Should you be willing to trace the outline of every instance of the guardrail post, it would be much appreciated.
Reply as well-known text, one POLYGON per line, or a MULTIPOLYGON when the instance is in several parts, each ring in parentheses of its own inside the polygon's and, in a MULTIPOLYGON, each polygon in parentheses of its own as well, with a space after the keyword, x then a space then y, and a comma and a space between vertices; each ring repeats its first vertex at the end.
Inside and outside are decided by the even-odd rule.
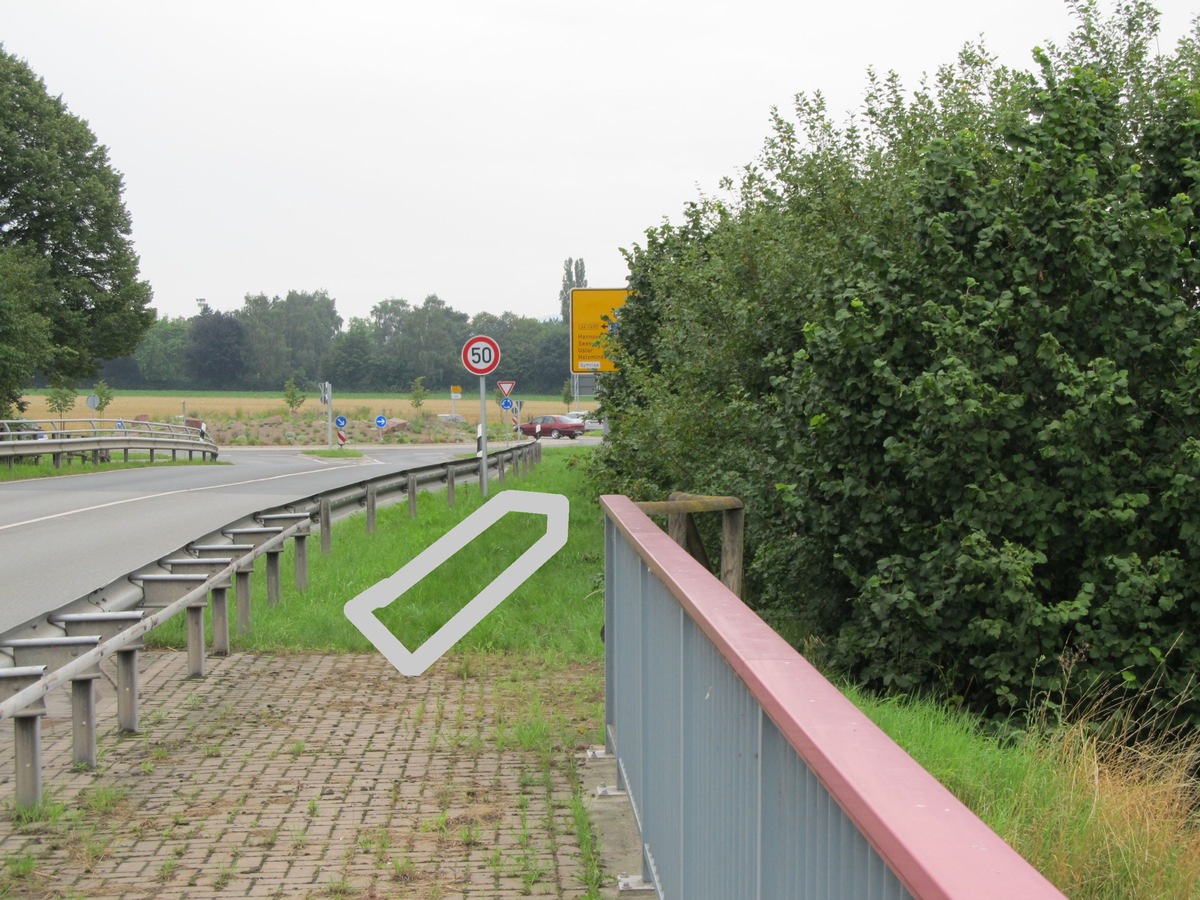
POLYGON ((251 627, 251 576, 253 572, 253 562, 235 571, 235 584, 237 631, 239 635, 249 634, 251 627))
POLYGON ((505 459, 503 455, 498 455, 496 459, 497 463, 497 479, 499 484, 503 484, 505 480, 505 459))
POLYGON ((269 607, 275 607, 280 601, 281 590, 280 583, 280 556, 283 548, 273 550, 269 550, 266 554, 267 595, 269 607))
MULTIPOLYGON (((41 717, 46 714, 44 700, 40 699, 14 715, 15 789, 15 805, 18 810, 36 807, 42 800, 42 775, 40 733, 41 717)), ((29 667, 13 667, 0 669, 0 699, 7 699, 34 684, 44 675, 46 666, 41 665, 29 667)))
POLYGON ((298 591, 306 591, 308 584, 308 577, 307 532, 299 532, 294 536, 295 564, 295 586, 298 591))
POLYGON ((215 655, 226 656, 230 654, 230 639, 228 605, 228 583, 214 586, 211 591, 213 610, 213 626, 214 640, 213 651, 215 655))
POLYGON ((453 464, 446 465, 446 478, 448 506, 453 508, 455 504, 455 488, 456 470, 453 464))
MULTIPOLYGON (((138 684, 137 653, 144 645, 140 637, 117 650, 117 690, 118 726, 120 730, 134 732, 138 730, 138 684)), ((129 627, 140 622, 143 616, 141 611, 102 612, 56 615, 50 618, 51 623, 62 626, 69 637, 97 635, 101 641, 107 641, 129 627)))
POLYGON ((118 729, 125 732, 137 732, 139 728, 139 706, 138 702, 139 684, 138 658, 137 649, 127 647, 117 652, 117 669, 118 729))
MULTIPOLYGON (((66 636, 7 640, 2 644, 12 651, 15 666, 28 668, 43 667, 53 672, 96 648, 100 642, 100 636, 93 634, 80 636, 66 636)), ((94 768, 96 762, 95 717, 95 679, 101 675, 97 665, 71 678, 74 763, 94 768)))
POLYGON ((321 551, 323 555, 328 555, 331 551, 331 521, 332 517, 331 512, 331 501, 327 498, 322 498, 320 502, 321 551))
POLYGON ((368 484, 366 490, 366 534, 373 535, 376 530, 377 488, 376 484, 368 484))
POLYGON ((188 606, 186 611, 188 640, 188 659, 189 677, 203 677, 205 673, 205 652, 204 614, 206 603, 200 602, 188 606))
POLYGON ((408 509, 410 518, 417 518, 417 495, 419 488, 411 473, 406 476, 406 489, 408 505, 408 509))

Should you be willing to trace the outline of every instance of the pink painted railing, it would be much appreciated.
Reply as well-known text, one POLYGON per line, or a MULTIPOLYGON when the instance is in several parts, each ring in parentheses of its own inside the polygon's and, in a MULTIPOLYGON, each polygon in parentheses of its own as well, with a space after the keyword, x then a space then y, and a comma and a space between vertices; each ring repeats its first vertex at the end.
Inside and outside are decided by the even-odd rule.
POLYGON ((628 790, 644 841, 644 880, 653 883, 661 897, 724 900, 826 897, 998 900, 1062 898, 1062 894, 891 740, 755 614, 623 496, 606 496, 606 597, 607 745, 618 758, 620 787, 628 790))

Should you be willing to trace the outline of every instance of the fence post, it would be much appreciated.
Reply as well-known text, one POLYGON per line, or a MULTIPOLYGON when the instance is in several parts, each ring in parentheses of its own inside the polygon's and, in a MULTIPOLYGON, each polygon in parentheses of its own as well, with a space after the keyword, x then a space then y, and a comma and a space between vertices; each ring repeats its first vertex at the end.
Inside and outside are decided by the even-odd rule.
POLYGON ((739 600, 742 596, 744 528, 744 507, 723 510, 723 531, 721 561, 721 580, 739 600))
POLYGON ((187 620, 189 677, 203 677, 205 673, 205 648, 204 615, 206 603, 200 602, 188 606, 186 612, 187 620))
POLYGON ((138 694, 139 688, 138 649, 141 645, 140 638, 136 647, 130 648, 128 645, 117 653, 117 661, 118 729, 125 732, 137 732, 139 727, 139 713, 138 694))

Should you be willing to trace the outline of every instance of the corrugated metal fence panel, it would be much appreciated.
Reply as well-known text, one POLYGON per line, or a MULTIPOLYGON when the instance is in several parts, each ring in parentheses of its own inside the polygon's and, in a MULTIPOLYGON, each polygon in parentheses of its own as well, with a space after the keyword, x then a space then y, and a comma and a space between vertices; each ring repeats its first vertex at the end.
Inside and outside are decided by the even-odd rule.
POLYGON ((1061 894, 900 750, 715 579, 675 545, 626 498, 606 497, 606 736, 637 818, 644 846, 643 877, 657 886, 664 900, 887 900, 973 898, 1062 898, 1061 894))

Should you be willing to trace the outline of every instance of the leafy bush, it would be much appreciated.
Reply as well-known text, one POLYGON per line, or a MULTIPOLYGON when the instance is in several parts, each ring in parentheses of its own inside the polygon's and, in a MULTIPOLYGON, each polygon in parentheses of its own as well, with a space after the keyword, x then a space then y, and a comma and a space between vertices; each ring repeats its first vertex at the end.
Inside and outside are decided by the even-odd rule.
MULTIPOLYGON (((1080 691, 1105 678, 1137 688, 1155 680, 1169 695, 1188 691, 1200 659, 1194 623, 1200 607, 1200 432, 1197 216, 1200 197, 1200 43, 1194 34, 1170 57, 1150 57, 1158 13, 1136 0, 1103 21, 1094 2, 1076 5, 1080 24, 1066 47, 1035 51, 1037 74, 998 68, 982 47, 971 47, 908 100, 895 78, 870 78, 863 121, 837 129, 818 99, 797 98, 798 127, 779 115, 759 165, 748 167, 733 200, 706 199, 690 208, 681 227, 661 226, 628 254, 635 297, 624 308, 612 351, 622 370, 603 387, 613 429, 599 475, 606 487, 649 498, 673 489, 741 494, 748 502, 750 588, 758 604, 797 607, 833 662, 866 684, 896 688, 935 687, 977 708, 1006 713, 1063 686, 1062 654, 1083 657, 1074 674, 1080 691)), ((1200 723, 1200 704, 1185 712, 1200 723)))

